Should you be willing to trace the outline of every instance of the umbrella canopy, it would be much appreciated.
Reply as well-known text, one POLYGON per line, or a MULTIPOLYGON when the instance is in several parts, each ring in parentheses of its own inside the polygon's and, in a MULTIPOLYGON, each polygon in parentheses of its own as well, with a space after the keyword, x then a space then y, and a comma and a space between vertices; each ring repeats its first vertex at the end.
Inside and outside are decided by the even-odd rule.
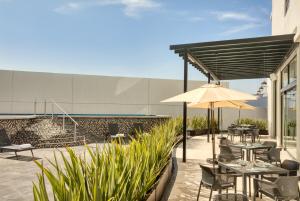
POLYGON ((249 94, 230 89, 220 86, 222 85, 210 84, 206 84, 198 88, 187 92, 162 101, 163 102, 181 102, 202 103, 210 103, 224 101, 234 101, 253 100, 257 100, 256 96, 249 94))
MULTIPOLYGON (((245 103, 246 102, 240 101, 217 101, 219 102, 214 102, 214 107, 217 108, 233 108, 247 110, 254 110, 255 108, 255 107, 245 103)), ((188 107, 193 108, 210 108, 211 104, 206 102, 204 103, 192 103, 188 104, 188 107)))
MULTIPOLYGON (((212 138, 213 162, 216 158, 215 145, 215 141, 214 126, 213 122, 214 118, 214 112, 212 112, 215 106, 215 103, 219 102, 228 101, 236 101, 255 100, 258 98, 257 97, 253 95, 226 88, 221 86, 222 85, 210 84, 206 84, 198 88, 184 93, 162 101, 163 102, 188 102, 202 104, 208 104, 210 109, 212 109, 211 114, 212 136, 212 138)), ((213 164, 215 164, 214 161, 213 164)))

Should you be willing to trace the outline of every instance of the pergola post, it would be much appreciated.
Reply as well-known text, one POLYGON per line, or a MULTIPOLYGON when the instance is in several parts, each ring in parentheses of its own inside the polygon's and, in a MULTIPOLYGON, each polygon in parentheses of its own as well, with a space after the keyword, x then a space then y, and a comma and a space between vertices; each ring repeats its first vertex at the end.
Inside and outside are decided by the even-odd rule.
MULTIPOLYGON (((207 114, 207 124, 208 128, 207 133, 207 142, 210 142, 210 130, 211 132, 210 125, 210 110, 208 107, 207 114)), ((207 73, 208 81, 209 84, 211 80, 210 81, 211 76, 210 73, 207 73)))
MULTIPOLYGON (((220 135, 220 114, 221 108, 217 107, 219 108, 217 109, 218 111, 217 121, 218 120, 217 128, 219 132, 220 135)), ((220 85, 220 81, 219 82, 218 80, 217 85, 220 85)))
MULTIPOLYGON (((186 162, 186 140, 187 122, 187 104, 185 101, 183 104, 183 162, 186 162)), ((188 73, 188 56, 187 51, 185 51, 184 56, 184 92, 187 92, 188 73)))

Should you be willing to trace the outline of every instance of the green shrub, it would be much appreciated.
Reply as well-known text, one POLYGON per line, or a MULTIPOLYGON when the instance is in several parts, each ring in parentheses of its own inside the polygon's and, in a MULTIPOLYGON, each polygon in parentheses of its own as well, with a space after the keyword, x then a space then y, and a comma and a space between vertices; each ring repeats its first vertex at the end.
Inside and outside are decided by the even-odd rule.
POLYGON ((236 123, 239 124, 250 124, 255 125, 258 129, 263 130, 267 130, 267 124, 268 124, 267 120, 256 119, 246 118, 241 118, 240 120, 236 120, 236 123))
POLYGON ((102 150, 86 147, 87 151, 84 157, 76 155, 73 149, 67 147, 67 154, 60 152, 62 158, 62 162, 58 162, 58 158, 55 154, 54 160, 50 161, 50 167, 45 167, 40 162, 36 162, 42 173, 38 174, 38 181, 34 183, 33 187, 34 201, 48 201, 50 195, 46 188, 46 179, 50 184, 51 190, 55 201, 104 201, 108 200, 113 201, 127 201, 144 200, 164 168, 168 163, 173 147, 176 141, 176 133, 179 126, 180 120, 176 119, 154 127, 149 134, 145 134, 139 133, 137 139, 133 139, 129 145, 125 146, 119 142, 115 142, 110 145, 106 146, 102 150))
POLYGON ((203 117, 195 116, 190 118, 189 117, 188 127, 195 129, 204 130, 202 129, 207 129, 207 118, 203 117))

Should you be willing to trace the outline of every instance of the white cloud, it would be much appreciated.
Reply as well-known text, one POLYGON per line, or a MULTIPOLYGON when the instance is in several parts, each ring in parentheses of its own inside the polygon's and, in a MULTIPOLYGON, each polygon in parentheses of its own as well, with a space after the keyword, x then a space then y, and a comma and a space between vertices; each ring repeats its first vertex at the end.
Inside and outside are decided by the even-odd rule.
POLYGON ((248 14, 240 12, 226 11, 214 11, 210 13, 212 14, 220 21, 232 20, 243 21, 257 21, 257 18, 255 18, 251 16, 248 14))
POLYGON ((197 22, 202 21, 205 19, 202 17, 191 17, 187 19, 192 22, 197 22))
POLYGON ((70 2, 54 9, 54 11, 58 13, 65 14, 71 13, 75 11, 77 11, 81 9, 82 9, 83 5, 79 4, 81 3, 70 2))
POLYGON ((125 6, 124 11, 125 15, 129 16, 134 17, 138 16, 140 11, 142 10, 146 10, 156 8, 160 6, 160 4, 152 0, 122 0, 121 3, 122 4, 125 6))
POLYGON ((262 26, 262 24, 254 23, 248 23, 250 24, 246 24, 239 26, 233 27, 229 29, 228 30, 221 33, 221 35, 229 35, 237 33, 248 30, 259 27, 260 26, 262 26))
POLYGON ((78 11, 85 8, 97 6, 121 6, 123 7, 123 11, 126 16, 133 17, 137 17, 139 16, 141 11, 154 9, 159 7, 162 5, 153 0, 86 0, 84 1, 70 2, 63 5, 54 9, 54 11, 63 14, 67 14, 76 11, 78 11))

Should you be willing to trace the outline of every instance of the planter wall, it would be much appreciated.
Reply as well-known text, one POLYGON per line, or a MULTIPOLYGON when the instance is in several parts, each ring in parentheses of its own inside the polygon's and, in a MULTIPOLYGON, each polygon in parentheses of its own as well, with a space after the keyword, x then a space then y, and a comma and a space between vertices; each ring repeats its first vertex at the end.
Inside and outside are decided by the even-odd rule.
POLYGON ((268 130, 260 130, 259 133, 261 135, 268 135, 268 133, 269 135, 268 130))
MULTIPOLYGON (((187 131, 190 133, 190 136, 195 136, 206 135, 208 133, 208 129, 194 129, 196 130, 191 130, 187 131)), ((218 129, 215 129, 215 133, 219 133, 218 129)))
POLYGON ((171 157, 169 163, 166 167, 161 175, 161 176, 155 185, 153 190, 149 196, 146 200, 147 201, 159 201, 161 200, 167 186, 172 176, 173 162, 171 157))

